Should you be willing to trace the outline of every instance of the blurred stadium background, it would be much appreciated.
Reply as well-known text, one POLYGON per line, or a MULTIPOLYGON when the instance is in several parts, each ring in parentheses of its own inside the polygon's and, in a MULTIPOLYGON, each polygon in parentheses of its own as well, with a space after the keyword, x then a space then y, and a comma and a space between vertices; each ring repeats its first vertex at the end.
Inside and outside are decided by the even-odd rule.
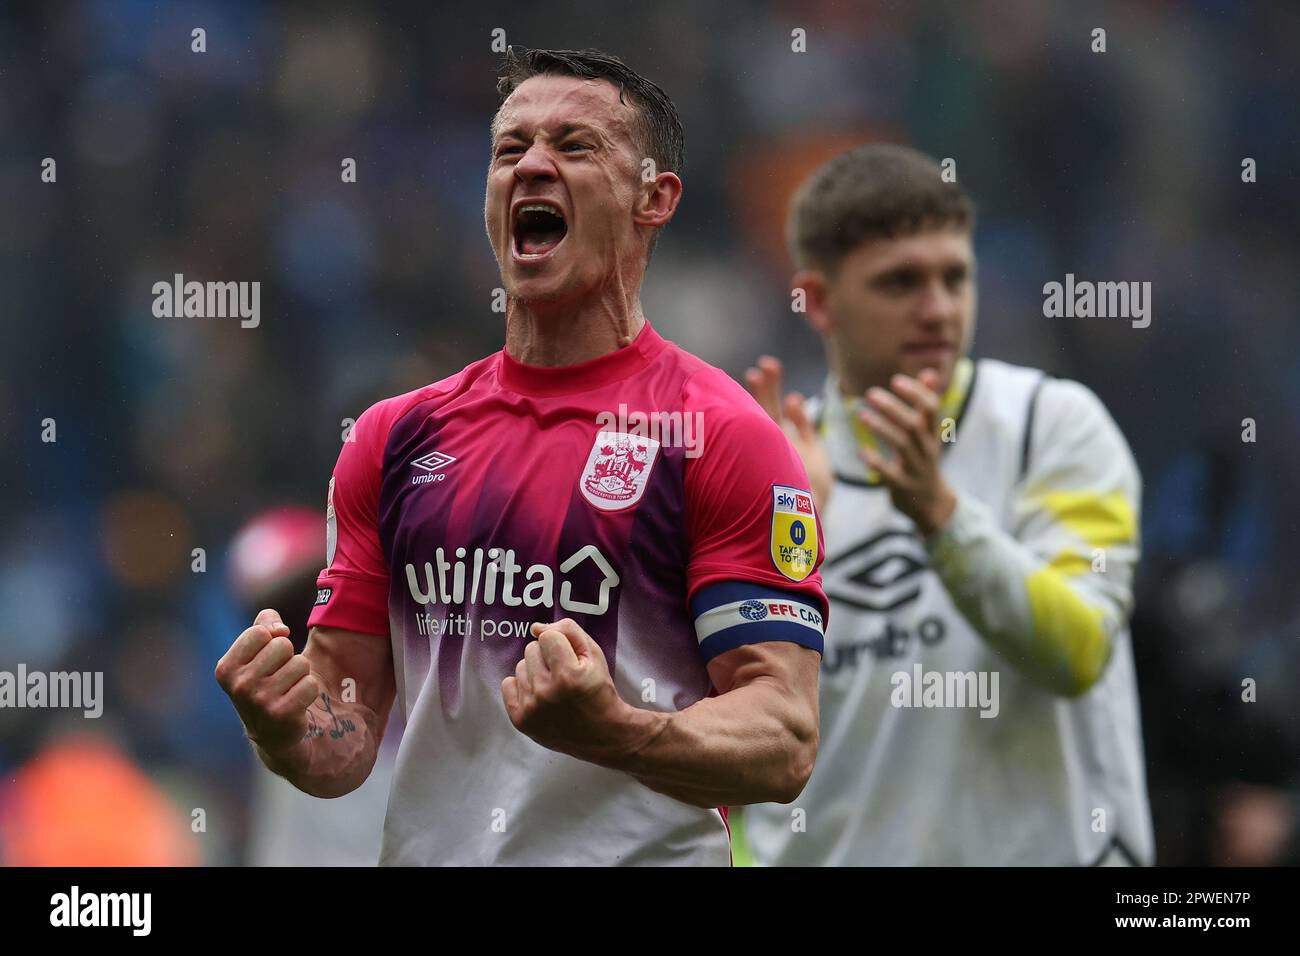
POLYGON ((496 108, 493 29, 518 46, 605 48, 661 84, 676 101, 688 130, 684 204, 656 251, 643 295, 648 316, 665 335, 737 376, 763 351, 784 357, 797 387, 817 387, 820 344, 790 311, 781 220, 793 184, 830 154, 868 139, 902 140, 956 164, 977 205, 981 299, 976 351, 1082 380, 1100 395, 1128 436, 1144 475, 1143 553, 1134 634, 1160 863, 1296 863, 1300 789, 1300 503, 1299 122, 1300 6, 1204 0, 937 2, 571 3, 460 2, 360 11, 335 3, 85 1, 3 5, 0 31, 0 669, 104 670, 105 716, 92 722, 54 711, 0 709, 0 862, 242 863, 256 857, 249 816, 254 767, 235 715, 211 676, 215 661, 248 622, 232 570, 231 538, 248 519, 273 507, 304 505, 320 513, 344 423, 377 399, 438 379, 501 346, 503 321, 490 307, 498 278, 481 219, 489 117, 496 108), (1154 320, 1144 331, 1116 319, 1044 319, 1041 286, 1066 274, 1153 282, 1154 320), (154 318, 151 285, 178 272, 190 279, 262 282, 261 321, 154 318), (1107 53, 1090 52, 1092 28, 1107 29, 1107 53), (343 158, 356 158, 357 183, 339 181, 343 158), (793 28, 806 29, 808 53, 790 52, 793 28), (1242 183, 1242 158, 1257 160, 1258 183, 1242 183), (57 183, 40 182, 43 158, 57 160, 57 183), (191 52, 192 28, 205 28, 207 53, 191 52), (1257 702, 1242 702, 1243 679, 1257 681, 1257 702), (1257 422, 1257 441, 1242 442, 1243 418, 1257 422), (55 420, 57 442, 42 442, 43 419, 55 420))

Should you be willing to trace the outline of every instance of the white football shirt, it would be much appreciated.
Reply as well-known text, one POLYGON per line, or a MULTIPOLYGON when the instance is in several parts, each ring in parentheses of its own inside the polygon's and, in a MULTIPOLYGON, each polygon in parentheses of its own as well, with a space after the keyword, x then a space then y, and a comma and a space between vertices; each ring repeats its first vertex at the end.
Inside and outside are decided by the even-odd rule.
POLYGON ((851 410, 830 382, 819 415, 837 479, 823 517, 828 554, 822 572, 831 608, 821 675, 821 745, 812 779, 794 804, 746 807, 745 830, 757 863, 773 865, 926 865, 1091 864, 1106 861, 1153 862, 1153 839, 1145 781, 1136 681, 1127 622, 1138 543, 1139 475, 1124 438, 1098 399, 1082 385, 988 359, 959 364, 942 468, 960 503, 949 525, 926 543, 862 463, 851 410), (1101 670, 1101 678, 1077 697, 1061 691, 1079 679, 1043 647, 1052 641, 1072 647, 1080 672, 1101 670))

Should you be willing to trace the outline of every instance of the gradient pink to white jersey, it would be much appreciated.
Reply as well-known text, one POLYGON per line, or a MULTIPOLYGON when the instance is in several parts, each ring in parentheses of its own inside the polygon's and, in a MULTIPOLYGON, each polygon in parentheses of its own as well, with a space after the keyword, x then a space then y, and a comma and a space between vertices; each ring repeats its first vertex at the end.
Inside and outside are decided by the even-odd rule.
POLYGON ((663 339, 647 324, 630 347, 565 369, 526 366, 499 352, 440 382, 375 404, 359 418, 339 457, 329 491, 330 552, 310 624, 390 637, 405 728, 389 807, 381 862, 401 864, 729 863, 727 831, 720 815, 656 793, 629 776, 546 750, 515 730, 506 714, 499 687, 523 655, 530 622, 572 617, 602 646, 621 697, 633 705, 667 711, 684 709, 713 692, 690 598, 726 581, 727 598, 786 597, 806 620, 803 626, 737 618, 724 645, 785 638, 820 650, 826 604, 816 569, 797 581, 781 571, 772 554, 774 488, 809 488, 802 466, 783 434, 743 389, 722 373, 663 339), (691 448, 690 432, 608 427, 622 405, 624 412, 679 413, 702 426, 691 448))

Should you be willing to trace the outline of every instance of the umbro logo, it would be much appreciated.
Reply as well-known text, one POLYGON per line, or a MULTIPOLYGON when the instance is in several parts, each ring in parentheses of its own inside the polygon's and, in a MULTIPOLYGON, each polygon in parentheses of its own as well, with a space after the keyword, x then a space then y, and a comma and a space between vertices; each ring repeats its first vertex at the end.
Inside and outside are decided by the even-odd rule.
POLYGON ((431 472, 437 471, 449 464, 457 460, 452 456, 436 451, 413 461, 411 464, 431 472))
POLYGON ((447 475, 440 470, 457 460, 455 457, 436 451, 411 461, 412 465, 424 470, 426 474, 412 476, 411 484, 417 484, 443 481, 447 475))
POLYGON ((922 592, 922 576, 930 567, 923 545, 909 529, 889 528, 846 550, 841 550, 823 566, 824 589, 830 599, 864 611, 883 613, 893 612, 915 601, 922 592))

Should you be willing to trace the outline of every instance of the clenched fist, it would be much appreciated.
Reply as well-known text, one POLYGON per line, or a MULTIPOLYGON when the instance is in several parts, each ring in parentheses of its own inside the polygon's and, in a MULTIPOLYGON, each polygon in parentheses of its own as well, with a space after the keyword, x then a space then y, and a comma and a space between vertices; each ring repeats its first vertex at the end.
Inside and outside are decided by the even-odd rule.
POLYGON ((308 728, 308 707, 323 692, 318 679, 304 654, 295 654, 288 628, 274 609, 265 609, 258 614, 253 625, 241 633, 214 669, 216 680, 231 699, 250 739, 268 755, 284 753, 303 738, 308 728))
POLYGON ((574 620, 566 618, 551 624, 533 624, 530 631, 536 639, 528 644, 514 674, 502 682, 502 693, 508 714, 515 727, 544 747, 599 764, 620 755, 635 732, 629 724, 639 712, 619 698, 602 649, 574 620))

